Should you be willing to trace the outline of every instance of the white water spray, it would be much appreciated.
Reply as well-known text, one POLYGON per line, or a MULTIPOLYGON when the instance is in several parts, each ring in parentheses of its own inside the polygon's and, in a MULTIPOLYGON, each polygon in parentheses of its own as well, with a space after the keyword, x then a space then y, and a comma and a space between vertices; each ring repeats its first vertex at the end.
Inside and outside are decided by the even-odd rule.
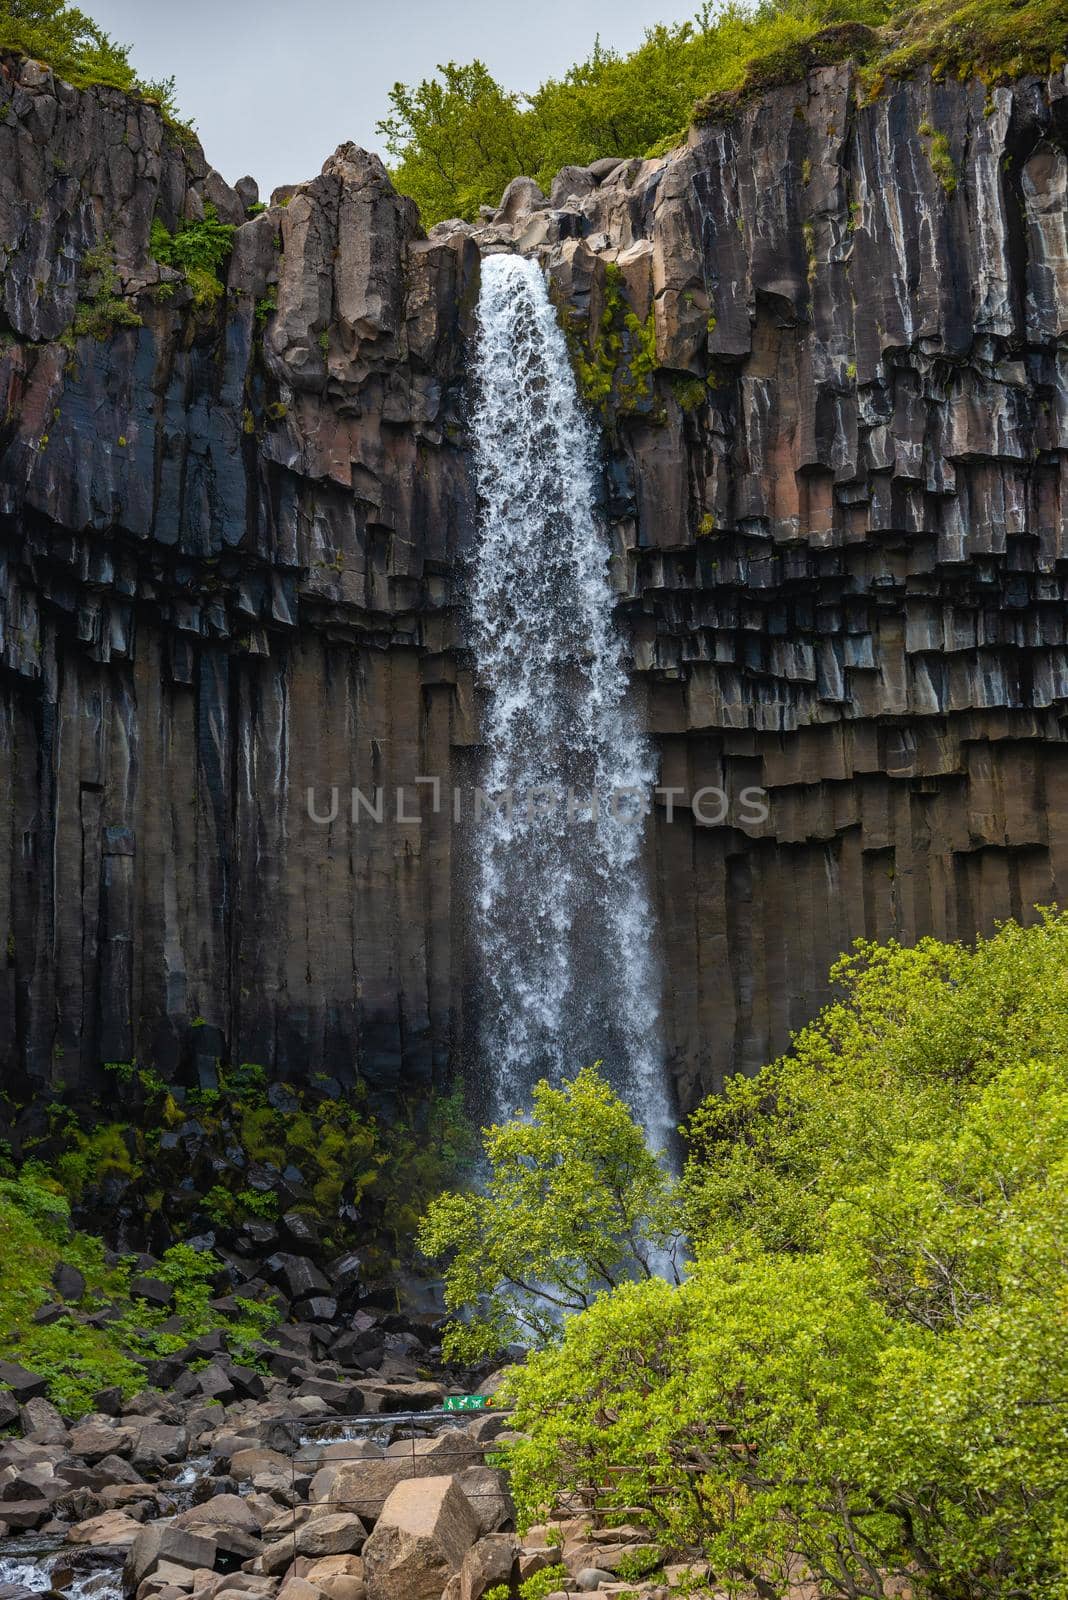
POLYGON ((475 936, 483 969, 480 1055, 491 1081, 492 1115, 505 1118, 524 1105, 538 1076, 557 1080, 598 1059, 656 1147, 668 1144, 673 1120, 660 1041, 653 918, 643 864, 643 817, 657 773, 628 701, 628 682, 607 573, 608 537, 597 513, 597 453, 594 433, 581 408, 563 336, 536 262, 500 254, 483 261, 479 309, 478 396, 473 426, 482 517, 473 585, 473 640, 479 683, 485 694, 483 789, 489 797, 513 796, 513 807, 484 808, 475 830, 477 889, 475 936))

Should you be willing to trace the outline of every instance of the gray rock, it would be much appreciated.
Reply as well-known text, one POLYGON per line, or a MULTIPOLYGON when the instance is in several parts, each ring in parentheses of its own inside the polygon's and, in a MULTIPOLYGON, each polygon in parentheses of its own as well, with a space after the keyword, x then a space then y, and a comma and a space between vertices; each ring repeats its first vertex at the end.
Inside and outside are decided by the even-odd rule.
POLYGON ((56 1267, 52 1275, 52 1282, 57 1292, 64 1301, 73 1302, 81 1300, 86 1292, 86 1282, 83 1274, 73 1266, 60 1262, 56 1267))

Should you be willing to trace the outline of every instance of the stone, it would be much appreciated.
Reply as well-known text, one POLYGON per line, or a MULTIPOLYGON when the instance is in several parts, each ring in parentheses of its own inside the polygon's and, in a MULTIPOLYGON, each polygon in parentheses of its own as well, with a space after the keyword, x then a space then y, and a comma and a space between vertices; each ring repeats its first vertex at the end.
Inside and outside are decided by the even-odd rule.
POLYGON ((0 1385, 10 1390, 19 1404, 24 1404, 33 1399, 44 1396, 47 1392, 48 1385, 46 1379, 10 1361, 0 1360, 0 1385))
POLYGON ((113 1454, 117 1455, 131 1451, 133 1444, 133 1436, 129 1430, 117 1428, 113 1425, 98 1421, 87 1420, 76 1426, 70 1431, 69 1448, 74 1455, 91 1464, 96 1463, 113 1454))
POLYGON ((459 1600, 481 1600, 487 1590, 499 1585, 510 1585, 514 1570, 517 1550, 515 1536, 508 1534, 492 1534, 481 1538, 465 1553, 459 1574, 459 1600))
POLYGON ((130 1549, 143 1530, 140 1522, 121 1509, 113 1509, 89 1518, 70 1527, 66 1537, 69 1543, 94 1547, 110 1547, 130 1549))
POLYGON ((439 1600, 444 1585, 458 1572, 467 1553, 478 1537, 478 1526, 468 1501, 451 1477, 434 1477, 400 1483, 390 1494, 363 1551, 364 1571, 369 1600, 439 1600))
POLYGON ((174 1526, 182 1528, 217 1527, 236 1528, 249 1533, 259 1533, 262 1527, 262 1521, 247 1498, 239 1495, 223 1493, 215 1495, 204 1503, 195 1505, 179 1513, 174 1519, 174 1526))
POLYGON ((134 1438, 130 1458, 134 1467, 143 1470, 159 1470, 163 1465, 183 1462, 188 1454, 189 1439, 185 1428, 161 1423, 148 1423, 140 1428, 134 1438))
POLYGON ((169 1526, 163 1523, 154 1523, 138 1530, 130 1546, 123 1571, 123 1586, 127 1594, 134 1594, 144 1580, 161 1572, 166 1576, 175 1568, 180 1572, 193 1572, 199 1569, 213 1569, 217 1551, 214 1539, 190 1530, 169 1526))
POLYGON ((86 1291, 86 1280, 80 1270, 68 1264, 59 1262, 52 1273, 52 1283, 61 1299, 68 1302, 75 1302, 82 1299, 86 1291))
MULTIPOLYGON (((480 1458, 469 1442, 457 1434, 444 1434, 433 1438, 398 1441, 377 1458, 365 1456, 356 1462, 337 1461, 335 1474, 326 1486, 326 1504, 352 1512, 367 1520, 376 1519, 395 1488, 404 1481, 455 1474, 480 1458)), ((312 1481, 322 1493, 320 1474, 312 1481)))
POLYGON ((33 1397, 20 1406, 19 1419, 24 1435, 42 1444, 65 1444, 68 1437, 68 1429, 58 1409, 43 1397, 33 1397))
POLYGON ((585 1567, 576 1572, 574 1581, 578 1589, 585 1591, 594 1591, 600 1588, 604 1584, 610 1584, 614 1582, 614 1574, 603 1569, 592 1567, 585 1567))
POLYGON ((548 202, 543 192, 533 179, 526 177, 516 177, 509 182, 502 196, 500 204, 494 217, 494 222, 513 224, 526 220, 534 212, 544 209, 548 202))
POLYGON ((359 1553, 367 1537, 367 1530, 359 1517, 350 1513, 328 1513, 313 1516, 298 1529, 295 1535, 296 1550, 301 1556, 320 1557, 359 1553))
POLYGON ((49 1519, 51 1512, 50 1500, 40 1495, 21 1500, 2 1502, 2 1513, 0 1519, 11 1531, 21 1531, 38 1528, 49 1519))
POLYGON ((477 1464, 463 1468, 457 1475, 457 1483, 471 1503, 482 1534, 489 1534, 514 1525, 515 1512, 505 1472, 477 1464))
POLYGON ((169 1308, 174 1305, 175 1293, 173 1286, 159 1279, 146 1275, 137 1275, 131 1278, 129 1287, 131 1296, 137 1299, 141 1299, 156 1307, 169 1308))
POLYGON ((265 1264, 265 1268, 272 1281, 280 1284, 291 1300, 320 1295, 329 1297, 330 1283, 310 1259, 306 1256, 282 1252, 278 1252, 270 1257, 265 1264))
POLYGON ((618 170, 623 163, 622 159, 618 157, 604 157, 593 161, 586 169, 597 183, 602 183, 618 170))
POLYGON ((0 1429, 7 1429, 12 1427, 18 1422, 20 1413, 18 1403, 11 1391, 5 1390, 0 1390, 0 1429))
POLYGON ((297 1396, 314 1395, 324 1400, 333 1410, 345 1415, 357 1415, 363 1410, 364 1398, 360 1388, 351 1383, 341 1383, 319 1378, 304 1379, 297 1390, 297 1396))

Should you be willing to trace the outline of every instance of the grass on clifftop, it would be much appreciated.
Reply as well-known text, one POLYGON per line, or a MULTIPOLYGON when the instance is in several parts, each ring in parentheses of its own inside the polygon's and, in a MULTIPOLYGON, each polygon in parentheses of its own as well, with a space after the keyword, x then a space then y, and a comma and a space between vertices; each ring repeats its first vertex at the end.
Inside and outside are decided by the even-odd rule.
POLYGON ((129 48, 116 42, 81 11, 62 0, 0 0, 0 49, 47 63, 58 76, 80 88, 98 85, 112 87, 157 103, 167 123, 182 134, 190 131, 179 121, 174 96, 174 77, 156 82, 142 79, 129 61, 129 48))
POLYGON ((726 114, 741 96, 802 78, 811 66, 852 58, 863 64, 867 86, 876 93, 888 79, 929 67, 935 75, 996 82, 1058 69, 1066 58, 1064 12, 1060 0, 973 0, 928 0, 914 7, 895 0, 772 0, 756 5, 737 0, 716 11, 707 2, 692 22, 651 27, 637 50, 624 55, 597 45, 586 59, 532 92, 514 93, 495 81, 482 62, 443 64, 435 77, 414 85, 394 85, 390 115, 378 127, 395 162, 391 175, 400 190, 417 200, 426 227, 450 215, 475 220, 480 205, 497 203, 507 182, 519 173, 536 177, 545 189, 561 166, 586 164, 603 156, 659 155, 683 141, 691 121, 726 114))

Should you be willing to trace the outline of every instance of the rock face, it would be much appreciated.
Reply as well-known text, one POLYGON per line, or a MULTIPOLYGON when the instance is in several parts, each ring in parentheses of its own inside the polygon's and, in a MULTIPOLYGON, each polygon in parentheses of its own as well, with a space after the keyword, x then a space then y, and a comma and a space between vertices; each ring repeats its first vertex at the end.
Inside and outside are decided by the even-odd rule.
POLYGON ((174 143, 154 111, 109 90, 74 91, 34 64, 8 61, 0 82, 0 245, 4 249, 0 517, 0 1062, 6 1083, 92 1085, 100 1062, 139 1060, 191 1076, 221 1056, 262 1063, 280 1078, 363 1075, 379 1093, 439 1080, 464 1053, 467 993, 461 834, 450 825, 448 791, 475 776, 479 714, 463 644, 464 566, 475 524, 463 406, 481 247, 541 255, 592 391, 606 399, 606 509, 615 542, 614 576, 647 724, 661 751, 663 786, 651 846, 665 952, 665 1038, 683 1101, 771 1055, 824 998, 828 964, 858 934, 967 936, 1068 886, 1065 599, 1068 528, 1068 90, 1064 77, 993 90, 916 78, 863 104, 849 66, 822 69, 703 129, 669 158, 564 170, 547 198, 531 181, 513 182, 495 219, 422 231, 375 158, 346 145, 287 199, 252 217, 195 148, 174 143), (224 298, 198 311, 182 278, 150 258, 150 224, 199 218, 208 204, 237 227, 224 298), (100 328, 109 294, 142 322, 100 328), (79 313, 106 338, 61 338, 79 313), (743 805, 743 789, 767 790, 767 817, 743 805))

